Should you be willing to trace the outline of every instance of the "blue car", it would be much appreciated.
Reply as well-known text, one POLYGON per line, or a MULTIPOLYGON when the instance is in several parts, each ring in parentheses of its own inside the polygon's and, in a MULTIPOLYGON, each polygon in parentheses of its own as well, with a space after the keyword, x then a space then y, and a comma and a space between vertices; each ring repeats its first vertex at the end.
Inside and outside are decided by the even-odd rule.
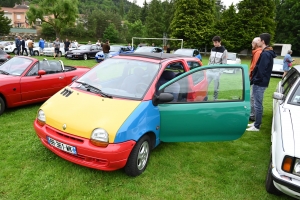
MULTIPOLYGON (((134 50, 126 46, 116 45, 111 45, 110 47, 109 58, 119 55, 120 53, 125 54, 123 53, 127 54, 135 52, 134 51, 134 50)), ((104 60, 104 55, 103 51, 101 51, 97 53, 95 57, 96 62, 98 62, 98 63, 104 60)))
POLYGON ((178 49, 173 53, 176 54, 190 56, 198 58, 201 62, 202 61, 202 57, 199 51, 200 50, 194 49, 178 49))

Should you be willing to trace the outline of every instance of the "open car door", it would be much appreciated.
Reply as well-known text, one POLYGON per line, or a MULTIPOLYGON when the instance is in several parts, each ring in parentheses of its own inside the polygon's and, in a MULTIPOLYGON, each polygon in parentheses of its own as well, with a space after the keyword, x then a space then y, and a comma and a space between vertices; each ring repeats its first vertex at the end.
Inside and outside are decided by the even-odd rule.
POLYGON ((164 142, 187 142, 210 141, 225 141, 239 139, 243 134, 247 126, 250 113, 250 86, 247 65, 235 65, 215 65, 199 67, 185 73, 177 77, 166 83, 159 88, 159 95, 154 98, 159 110, 161 118, 160 136, 160 140, 164 142), (186 93, 185 96, 194 98, 194 100, 187 98, 187 102, 180 98, 178 101, 163 102, 163 96, 170 96, 174 92, 174 88, 180 88, 180 94, 186 93), (196 87, 192 84, 199 84, 198 79, 208 80, 201 84, 207 84, 207 87, 196 87), (237 74, 228 74, 222 73, 226 70, 236 70, 237 74), (207 92, 207 98, 197 98, 197 94, 202 94, 207 92), (219 84, 217 99, 215 89, 214 84, 219 84), (208 90, 206 91, 196 91, 198 90, 208 90))

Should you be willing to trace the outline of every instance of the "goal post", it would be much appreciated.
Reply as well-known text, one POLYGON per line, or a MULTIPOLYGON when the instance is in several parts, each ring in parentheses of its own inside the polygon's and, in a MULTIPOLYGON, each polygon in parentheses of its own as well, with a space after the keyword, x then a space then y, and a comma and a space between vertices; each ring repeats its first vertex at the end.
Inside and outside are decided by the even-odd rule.
POLYGON ((173 40, 181 41, 181 48, 183 48, 183 39, 166 38, 151 38, 137 37, 132 37, 132 46, 134 46, 134 41, 135 39, 140 40, 162 40, 164 44, 164 41, 172 40, 175 41, 173 40))

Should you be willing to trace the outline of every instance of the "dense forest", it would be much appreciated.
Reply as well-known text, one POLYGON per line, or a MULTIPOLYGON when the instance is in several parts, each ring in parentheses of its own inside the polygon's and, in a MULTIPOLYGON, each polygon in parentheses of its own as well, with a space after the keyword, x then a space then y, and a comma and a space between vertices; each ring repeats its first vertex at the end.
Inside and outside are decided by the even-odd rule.
MULTIPOLYGON (((171 38, 177 38, 184 39, 184 47, 190 47, 209 50, 212 46, 211 38, 215 35, 219 35, 223 38, 222 42, 229 51, 239 52, 244 49, 250 49, 252 39, 262 33, 267 32, 272 35, 272 43, 292 43, 293 55, 300 55, 300 28, 299 13, 300 7, 299 0, 242 0, 235 6, 224 7, 221 0, 145 0, 142 7, 136 6, 136 0, 132 3, 126 0, 27 0, 30 4, 30 9, 27 15, 30 21, 34 23, 37 18, 43 18, 43 15, 49 15, 54 14, 58 9, 60 13, 55 13, 62 19, 54 19, 52 24, 47 22, 42 24, 42 36, 51 39, 56 36, 63 38, 67 37, 71 39, 93 40, 93 41, 109 39, 113 43, 124 43, 131 42, 132 37, 171 38), (34 9, 32 5, 37 5, 46 9, 40 10, 34 9), (73 10, 67 9, 73 5, 73 10), (73 20, 66 21, 68 17, 73 20)), ((21 0, 0 0, 0 6, 12 7, 17 3, 21 3, 21 0)), ((137 43, 142 42, 150 43, 154 42, 158 45, 163 45, 163 41, 136 41, 137 43)), ((179 43, 170 41, 166 41, 174 47, 178 47, 179 43)))

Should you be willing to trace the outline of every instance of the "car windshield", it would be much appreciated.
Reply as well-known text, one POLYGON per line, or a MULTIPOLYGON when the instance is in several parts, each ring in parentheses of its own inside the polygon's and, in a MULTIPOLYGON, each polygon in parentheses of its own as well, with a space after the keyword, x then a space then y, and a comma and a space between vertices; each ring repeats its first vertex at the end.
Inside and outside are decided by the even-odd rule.
POLYGON ((116 52, 120 51, 121 47, 122 46, 110 46, 110 52, 116 52))
POLYGON ((228 53, 227 56, 227 60, 236 60, 236 53, 228 53))
POLYGON ((274 59, 273 65, 274 64, 278 64, 283 65, 283 60, 281 59, 274 59))
POLYGON ((135 60, 131 60, 118 58, 112 58, 104 61, 96 66, 72 84, 72 87, 81 87, 80 83, 83 83, 99 89, 104 93, 113 97, 116 97, 132 99, 142 99, 152 82, 157 73, 159 68, 159 64, 154 63, 135 60))
POLYGON ((137 53, 142 52, 152 52, 153 51, 153 47, 142 47, 138 48, 135 52, 137 53))
POLYGON ((298 83, 297 88, 295 88, 295 91, 291 99, 290 98, 290 103, 292 103, 292 104, 300 106, 300 88, 298 83))
POLYGON ((13 75, 15 75, 20 76, 27 68, 32 62, 32 60, 25 58, 18 57, 14 57, 6 62, 4 64, 0 65, 0 74, 13 75))
POLYGON ((92 45, 83 45, 78 48, 80 50, 90 50, 91 46, 92 45))
POLYGON ((187 49, 179 49, 175 51, 174 54, 178 54, 183 55, 192 56, 193 52, 193 50, 187 49))

